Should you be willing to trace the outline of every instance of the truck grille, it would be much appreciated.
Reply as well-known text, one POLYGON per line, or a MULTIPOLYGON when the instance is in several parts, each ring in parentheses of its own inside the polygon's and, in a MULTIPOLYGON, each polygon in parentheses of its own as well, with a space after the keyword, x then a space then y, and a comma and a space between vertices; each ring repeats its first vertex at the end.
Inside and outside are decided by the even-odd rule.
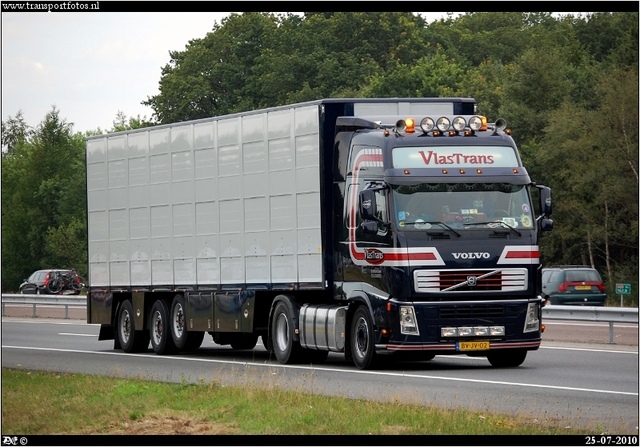
POLYGON ((462 305, 450 305, 440 306, 440 318, 502 318, 505 314, 503 305, 489 304, 466 304, 462 305))
POLYGON ((457 269, 455 270, 415 270, 414 275, 414 287, 417 292, 425 293, 456 292, 514 291, 523 291, 527 289, 527 278, 528 274, 526 269, 457 269))

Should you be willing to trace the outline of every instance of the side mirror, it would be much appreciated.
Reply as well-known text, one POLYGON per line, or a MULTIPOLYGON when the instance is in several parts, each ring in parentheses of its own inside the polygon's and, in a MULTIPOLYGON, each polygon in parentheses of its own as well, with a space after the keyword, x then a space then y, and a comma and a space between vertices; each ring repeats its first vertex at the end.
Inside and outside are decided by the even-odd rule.
POLYGON ((543 218, 540 223, 540 230, 543 231, 551 231, 553 228, 553 219, 543 218))
MULTIPOLYGON (((359 205, 361 218, 365 221, 376 221, 376 214, 377 206, 376 202, 375 191, 371 189, 363 189, 359 195, 359 205)), ((376 226, 377 229, 377 223, 376 226)))
POLYGON ((540 185, 536 186, 540 191, 540 208, 542 216, 547 218, 551 216, 552 212, 552 208, 551 189, 548 187, 540 185))

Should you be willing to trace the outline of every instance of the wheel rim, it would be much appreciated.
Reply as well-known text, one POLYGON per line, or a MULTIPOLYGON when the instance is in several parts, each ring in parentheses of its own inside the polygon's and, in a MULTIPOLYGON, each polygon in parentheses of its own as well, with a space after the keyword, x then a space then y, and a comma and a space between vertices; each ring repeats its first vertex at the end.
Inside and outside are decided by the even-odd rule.
POLYGON ((354 350, 356 355, 360 358, 364 358, 368 350, 369 344, 369 330, 367 322, 364 317, 359 317, 356 323, 355 336, 355 343, 354 350))
POLYGON ((178 338, 182 338, 185 325, 184 316, 184 311, 181 304, 178 303, 174 308, 173 325, 173 329, 174 333, 178 338))
POLYGON ((276 323, 276 336, 275 338, 277 347, 282 353, 288 348, 289 344, 289 324, 287 316, 283 313, 278 315, 276 323))
POLYGON ((121 341, 125 344, 127 344, 130 338, 131 334, 131 317, 128 311, 124 310, 122 313, 121 322, 121 336, 122 340, 121 341))
POLYGON ((152 332, 153 340, 155 345, 159 345, 162 340, 163 324, 162 317, 158 311, 155 311, 152 320, 152 326, 153 328, 152 332))

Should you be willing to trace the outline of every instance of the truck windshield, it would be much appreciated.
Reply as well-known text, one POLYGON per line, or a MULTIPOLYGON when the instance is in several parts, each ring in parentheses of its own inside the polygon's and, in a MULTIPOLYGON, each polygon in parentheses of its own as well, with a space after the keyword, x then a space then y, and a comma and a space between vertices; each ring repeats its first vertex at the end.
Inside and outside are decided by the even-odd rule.
POLYGON ((452 184, 440 183, 438 184, 392 185, 394 214, 397 226, 400 230, 413 231, 445 227, 466 230, 482 228, 494 228, 531 229, 534 223, 533 213, 528 193, 525 185, 516 185, 504 183, 464 183, 452 184))

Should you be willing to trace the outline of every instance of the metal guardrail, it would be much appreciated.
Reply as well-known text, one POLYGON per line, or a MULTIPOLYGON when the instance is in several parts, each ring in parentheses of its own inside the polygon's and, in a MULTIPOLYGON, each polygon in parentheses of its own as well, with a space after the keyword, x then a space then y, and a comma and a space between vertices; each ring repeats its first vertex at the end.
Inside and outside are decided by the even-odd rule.
POLYGON ((543 320, 547 319, 554 320, 577 320, 584 321, 609 322, 609 343, 614 345, 614 323, 624 323, 639 324, 638 312, 638 308, 607 307, 595 306, 578 306, 556 305, 548 305, 542 308, 542 316, 543 320))
POLYGON ((37 318, 37 306, 52 306, 65 306, 65 319, 69 319, 69 307, 86 307, 87 301, 86 295, 63 295, 33 294, 2 294, 1 300, 2 308, 2 316, 6 316, 5 307, 6 304, 14 304, 33 305, 33 312, 32 317, 37 318))
MULTIPOLYGON (((542 318, 552 320, 576 320, 585 321, 608 322, 609 326, 610 343, 614 344, 614 323, 623 323, 638 324, 639 320, 638 308, 607 307, 589 306, 576 306, 548 305, 542 308, 542 318)), ((2 316, 5 316, 5 304, 24 304, 33 306, 33 317, 36 318, 36 310, 38 305, 56 305, 65 306, 65 319, 68 319, 68 306, 86 307, 86 295, 50 295, 42 294, 38 295, 24 294, 2 294, 1 298, 2 310, 2 316)))

